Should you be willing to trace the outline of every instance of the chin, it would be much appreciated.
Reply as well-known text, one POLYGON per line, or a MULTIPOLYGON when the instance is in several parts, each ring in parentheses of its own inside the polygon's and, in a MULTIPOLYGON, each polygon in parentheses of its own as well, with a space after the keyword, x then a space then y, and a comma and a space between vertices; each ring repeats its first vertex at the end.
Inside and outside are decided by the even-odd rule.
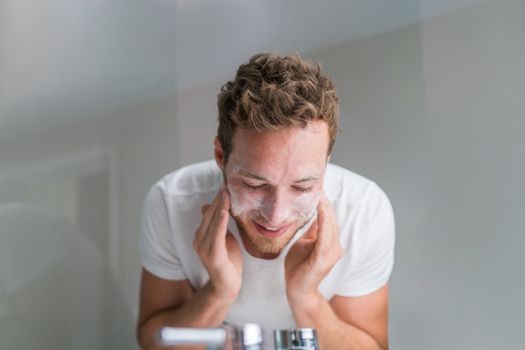
POLYGON ((279 253, 293 237, 298 228, 297 223, 290 224, 286 231, 278 237, 267 237, 260 233, 251 219, 243 219, 234 217, 245 245, 248 244, 254 248, 260 253, 265 254, 275 255, 279 253))
POLYGON ((261 242, 259 241, 257 242, 249 237, 249 238, 254 246, 256 246, 259 251, 264 254, 279 254, 282 250, 285 244, 279 244, 276 242, 261 242))

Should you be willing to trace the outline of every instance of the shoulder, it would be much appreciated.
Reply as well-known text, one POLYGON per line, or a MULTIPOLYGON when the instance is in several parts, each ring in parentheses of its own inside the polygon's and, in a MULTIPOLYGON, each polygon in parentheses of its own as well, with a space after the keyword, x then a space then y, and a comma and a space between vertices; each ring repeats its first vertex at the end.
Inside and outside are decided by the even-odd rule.
POLYGON ((324 189, 327 196, 336 210, 340 214, 344 214, 351 210, 360 214, 361 220, 366 221, 376 220, 378 216, 386 215, 390 215, 392 211, 390 202, 388 197, 382 189, 373 181, 361 175, 340 166, 332 164, 328 164, 325 177, 324 185, 324 189))
POLYGON ((185 166, 165 175, 154 184, 150 189, 146 198, 146 202, 157 202, 160 200, 171 202, 183 202, 189 204, 192 198, 199 199, 205 198, 214 195, 218 190, 222 183, 222 174, 215 161, 211 160, 185 166))
MULTIPOLYGON (((389 275, 391 270, 393 251, 395 243, 395 228, 394 213, 389 199, 383 190, 373 181, 363 176, 338 166, 331 165, 327 168, 325 186, 325 192, 332 204, 338 223, 341 242, 346 253, 339 264, 344 271, 350 271, 354 280, 351 294, 358 290, 359 295, 362 295, 362 283, 367 283, 365 280, 358 282, 367 276, 372 277, 374 272, 368 269, 378 268, 379 273, 385 273, 378 285, 382 285, 387 282, 383 277, 389 275)), ((348 288, 343 294, 350 293, 348 288)), ((367 290, 377 289, 376 286, 367 290)))
POLYGON ((210 192, 217 189, 220 185, 222 181, 222 175, 220 170, 214 161, 210 160, 185 166, 163 176, 154 186, 161 188, 166 195, 175 196, 185 196, 210 192))
POLYGON ((350 202, 354 204, 372 201, 376 201, 389 200, 384 192, 374 181, 367 178, 350 170, 334 164, 328 164, 325 176, 324 185, 325 192, 331 201, 344 203, 346 202, 350 202))

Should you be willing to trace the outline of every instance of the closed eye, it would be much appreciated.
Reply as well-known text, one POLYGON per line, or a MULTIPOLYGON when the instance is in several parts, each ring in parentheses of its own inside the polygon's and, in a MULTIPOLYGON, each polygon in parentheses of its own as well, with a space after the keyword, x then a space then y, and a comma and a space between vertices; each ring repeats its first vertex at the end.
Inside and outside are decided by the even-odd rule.
POLYGON ((247 183, 243 182, 243 187, 249 190, 255 191, 256 190, 266 190, 270 188, 270 185, 266 184, 256 185, 251 185, 247 183))
POLYGON ((298 191, 301 192, 307 193, 308 192, 312 191, 312 187, 308 187, 304 188, 305 187, 300 187, 294 186, 293 188, 298 191))

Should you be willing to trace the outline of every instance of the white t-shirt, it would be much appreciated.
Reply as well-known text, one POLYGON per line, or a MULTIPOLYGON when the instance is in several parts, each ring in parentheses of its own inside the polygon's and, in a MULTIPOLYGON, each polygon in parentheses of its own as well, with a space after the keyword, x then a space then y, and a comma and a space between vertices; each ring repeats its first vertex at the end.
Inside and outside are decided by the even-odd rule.
MULTIPOLYGON (((340 240, 345 253, 320 284, 319 291, 328 300, 335 295, 352 297, 365 295, 376 291, 387 283, 393 267, 394 255, 395 228, 392 208, 386 195, 374 182, 336 165, 328 164, 324 181, 324 190, 334 209, 339 226, 340 240)), ((140 245, 144 269, 161 278, 171 280, 187 280, 197 290, 208 282, 208 274, 192 246, 195 232, 201 222, 201 206, 211 202, 223 183, 222 173, 213 160, 185 167, 166 175, 151 188, 145 200, 140 245)), ((298 232, 276 259, 268 260, 253 257, 244 248, 234 221, 230 218, 229 229, 240 243, 244 263, 241 290, 224 321, 230 324, 241 326, 246 323, 258 323, 263 327, 266 347, 273 348, 273 330, 297 328, 286 298, 283 261, 290 247, 306 230, 308 225, 298 232)))

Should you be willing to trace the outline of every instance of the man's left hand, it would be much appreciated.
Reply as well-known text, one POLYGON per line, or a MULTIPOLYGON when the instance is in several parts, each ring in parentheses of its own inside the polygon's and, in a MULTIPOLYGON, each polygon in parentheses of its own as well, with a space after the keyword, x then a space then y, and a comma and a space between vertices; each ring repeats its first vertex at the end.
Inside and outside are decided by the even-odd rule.
POLYGON ((322 193, 317 209, 317 219, 312 225, 306 234, 296 242, 290 250, 285 260, 285 268, 286 290, 288 299, 290 304, 302 305, 318 295, 318 287, 320 283, 333 267, 342 255, 343 251, 340 242, 337 221, 332 207, 325 194, 322 193))

